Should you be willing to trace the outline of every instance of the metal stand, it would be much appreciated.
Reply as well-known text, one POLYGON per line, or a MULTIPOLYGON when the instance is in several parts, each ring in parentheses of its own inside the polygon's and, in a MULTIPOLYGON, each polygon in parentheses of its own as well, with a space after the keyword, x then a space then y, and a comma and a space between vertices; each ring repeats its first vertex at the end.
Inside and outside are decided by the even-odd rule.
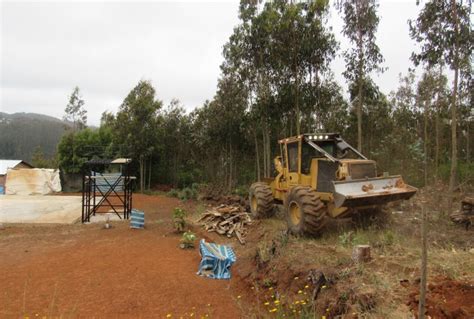
POLYGON ((133 182, 136 178, 130 175, 129 166, 131 159, 116 159, 114 160, 92 160, 86 163, 87 167, 83 172, 82 185, 82 223, 90 222, 90 217, 94 216, 98 213, 106 213, 113 212, 121 219, 129 219, 132 206, 133 182), (118 166, 120 167, 120 173, 112 174, 100 173, 100 171, 104 171, 106 167, 118 166))

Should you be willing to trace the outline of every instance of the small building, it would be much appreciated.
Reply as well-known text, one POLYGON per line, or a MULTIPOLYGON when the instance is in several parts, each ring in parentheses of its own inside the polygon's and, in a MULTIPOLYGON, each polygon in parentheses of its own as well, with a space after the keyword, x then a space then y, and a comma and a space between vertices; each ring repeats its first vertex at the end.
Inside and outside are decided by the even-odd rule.
POLYGON ((30 168, 33 168, 33 166, 26 162, 21 160, 10 160, 0 159, 0 193, 4 193, 5 191, 5 187, 6 177, 8 169, 30 168))

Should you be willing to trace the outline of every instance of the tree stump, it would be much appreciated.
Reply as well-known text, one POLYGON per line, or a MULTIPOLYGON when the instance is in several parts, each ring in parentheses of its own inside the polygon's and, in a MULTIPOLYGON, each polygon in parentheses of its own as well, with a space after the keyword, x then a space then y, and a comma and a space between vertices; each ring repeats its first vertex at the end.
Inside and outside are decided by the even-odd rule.
POLYGON ((352 256, 352 260, 357 263, 367 262, 370 261, 371 257, 370 250, 370 246, 368 245, 358 245, 353 247, 352 256))

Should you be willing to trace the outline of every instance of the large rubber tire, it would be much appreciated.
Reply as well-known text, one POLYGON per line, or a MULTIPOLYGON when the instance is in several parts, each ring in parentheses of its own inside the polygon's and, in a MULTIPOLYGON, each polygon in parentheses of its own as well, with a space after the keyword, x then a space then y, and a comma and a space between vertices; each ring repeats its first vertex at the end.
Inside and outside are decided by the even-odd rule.
POLYGON ((287 217, 288 230, 295 235, 314 236, 320 235, 327 221, 327 207, 320 199, 314 190, 309 187, 299 186, 295 186, 291 190, 286 201, 287 217))
POLYGON ((265 218, 271 216, 273 212, 273 195, 270 187, 268 184, 261 182, 256 182, 251 185, 249 192, 249 202, 251 214, 253 218, 265 218))

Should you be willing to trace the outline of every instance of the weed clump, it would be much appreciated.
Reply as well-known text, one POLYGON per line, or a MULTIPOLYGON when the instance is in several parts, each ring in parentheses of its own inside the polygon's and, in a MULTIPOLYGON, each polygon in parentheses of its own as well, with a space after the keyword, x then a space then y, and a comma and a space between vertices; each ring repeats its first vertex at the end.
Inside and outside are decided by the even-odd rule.
POLYGON ((180 246, 182 249, 193 248, 194 248, 194 243, 196 239, 196 235, 191 231, 186 231, 185 234, 184 232, 180 241, 180 246))
POLYGON ((187 216, 187 212, 183 209, 178 207, 174 209, 172 219, 173 217, 173 225, 176 231, 179 232, 183 232, 185 228, 186 224, 185 217, 187 216))

